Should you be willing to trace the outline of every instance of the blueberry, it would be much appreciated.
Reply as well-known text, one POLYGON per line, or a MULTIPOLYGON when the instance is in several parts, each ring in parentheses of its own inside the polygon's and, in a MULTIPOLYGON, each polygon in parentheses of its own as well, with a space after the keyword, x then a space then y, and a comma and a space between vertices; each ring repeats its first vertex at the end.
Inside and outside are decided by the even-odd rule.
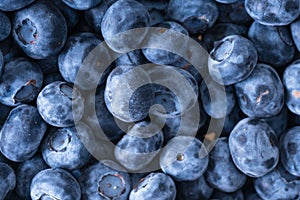
POLYGON ((54 199, 77 200, 81 200, 81 189, 79 184, 75 178, 67 171, 59 168, 53 168, 49 169, 46 169, 39 172, 33 177, 31 184, 30 191, 31 200, 50 199, 54 199))
POLYGON ((131 186, 130 178, 128 173, 112 168, 103 161, 103 163, 101 162, 96 163, 90 166, 84 170, 79 178, 79 182, 81 186, 82 192, 82 198, 88 200, 100 200, 111 199, 126 200, 129 194, 131 186))
POLYGON ((217 2, 225 4, 230 4, 238 2, 240 0, 214 0, 217 2))
POLYGON ((254 183, 255 189, 259 196, 263 199, 273 200, 274 199, 299 199, 299 189, 300 183, 298 177, 294 176, 293 176, 286 171, 284 169, 280 164, 276 169, 273 170, 269 173, 261 177, 254 180, 254 183))
POLYGON ((173 177, 174 180, 179 181, 190 181, 195 180, 204 174, 207 168, 208 164, 208 158, 206 149, 200 140, 196 138, 189 136, 178 136, 173 138, 172 138, 164 148, 160 154, 160 166, 163 172, 173 177))
POLYGON ((252 72, 250 76, 246 79, 234 85, 237 97, 238 102, 241 109, 244 113, 250 117, 255 118, 265 118, 272 117, 276 115, 280 112, 283 107, 284 103, 284 90, 283 85, 276 71, 270 66, 265 64, 259 63, 252 72))
POLYGON ((293 64, 288 65, 286 69, 284 70, 283 79, 283 84, 285 87, 285 91, 286 93, 285 98, 285 102, 289 110, 294 113, 298 115, 300 115, 300 89, 299 85, 300 83, 300 79, 298 75, 300 74, 300 59, 296 60, 292 63, 293 64))
MULTIPOLYGON (((84 33, 79 33, 68 37, 66 44, 63 49, 60 53, 58 57, 58 62, 59 70, 61 74, 65 80, 66 81, 74 84, 75 81, 79 70, 82 65, 84 60, 91 51, 98 45, 102 42, 96 35, 91 33, 86 32, 84 33)), ((87 75, 86 79, 90 78, 87 73, 87 75)))
POLYGON ((234 91, 232 86, 225 86, 225 87, 220 85, 210 78, 209 77, 206 81, 202 81, 200 88, 200 94, 202 102, 203 107, 206 113, 210 116, 214 118, 222 118, 224 117, 231 112, 236 102, 234 94, 234 91), (219 96, 223 96, 226 95, 226 99, 225 100, 217 97, 219 96))
POLYGON ((290 28, 292 36, 294 42, 296 47, 297 47, 297 48, 300 53, 300 19, 297 20, 295 20, 292 24, 291 22, 290 28))
POLYGON ((293 43, 292 37, 289 29, 285 26, 279 26, 281 27, 273 26, 268 26, 260 24, 257 22, 253 22, 248 31, 248 37, 254 44, 257 50, 258 54, 258 60, 263 63, 271 65, 278 68, 284 66, 292 60, 295 52, 295 46, 293 43))
POLYGON ((136 171, 142 169, 146 170, 146 165, 148 165, 158 153, 163 144, 163 134, 155 124, 150 124, 146 121, 142 121, 135 124, 120 141, 116 145, 114 154, 116 159, 125 167, 129 170, 136 171))
POLYGON ((11 110, 1 130, 0 135, 0 149, 3 155, 9 159, 16 162, 20 162, 25 161, 29 159, 36 153, 47 128, 46 123, 42 119, 39 114, 36 107, 24 104, 23 104, 11 110), (17 145, 18 148, 16 148, 16 143, 17 145))
POLYGON ((139 2, 141 2, 149 11, 153 10, 164 11, 167 9, 168 4, 168 0, 139 0, 139 2))
POLYGON ((209 72, 211 76, 214 80, 220 84, 229 85, 239 82, 247 78, 251 73, 256 65, 258 58, 257 52, 255 47, 253 43, 245 37, 237 35, 230 35, 217 42, 214 43, 214 47, 210 54, 208 61, 208 66, 209 72))
POLYGON ((30 194, 30 188, 31 182, 34 176, 39 172, 48 168, 48 167, 42 158, 38 153, 37 155, 36 155, 32 158, 26 161, 19 164, 16 171, 17 182, 15 190, 18 195, 22 198, 30 200, 31 199, 30 194))
POLYGON ((279 159, 279 150, 277 146, 277 138, 274 131, 272 129, 267 123, 259 119, 255 119, 245 118, 240 121, 233 129, 229 136, 229 145, 230 153, 232 157, 233 161, 237 168, 247 175, 251 177, 260 177, 266 174, 276 167, 279 159))
POLYGON ((0 11, 0 41, 3 41, 4 40, 10 35, 11 31, 11 22, 7 15, 3 12, 0 11))
POLYGON ((42 90, 39 94, 36 102, 39 113, 45 121, 49 124, 53 126, 60 127, 66 127, 73 126, 75 122, 79 121, 83 117, 84 103, 84 99, 81 94, 79 90, 72 85, 65 82, 57 81, 49 84, 45 87, 42 90))
POLYGON ((27 7, 16 12, 15 13, 13 21, 13 29, 12 33, 14 38, 17 43, 29 57, 36 59, 44 59, 51 56, 58 54, 64 46, 67 36, 67 27, 65 19, 61 12, 52 3, 43 1, 38 1, 27 7))
MULTIPOLYGON (((156 64, 165 65, 171 64, 175 62, 180 59, 180 56, 171 52, 159 49, 146 48, 142 50, 146 58, 151 62, 156 64)), ((157 27, 169 29, 175 31, 179 34, 181 34, 188 35, 188 31, 183 27, 179 24, 175 22, 171 21, 165 21, 161 23, 154 26, 157 27)), ((169 43, 170 44, 166 43, 167 46, 172 46, 173 41, 173 37, 172 40, 168 41, 164 41, 167 42, 171 42, 169 43)), ((152 40, 150 35, 150 39, 149 39, 151 43, 155 43, 155 40, 152 40)))
POLYGON ((129 52, 125 54, 123 54, 115 60, 115 64, 116 66, 125 65, 131 65, 136 66, 140 65, 145 64, 148 62, 143 53, 142 50, 138 49, 129 52))
POLYGON ((16 182, 16 176, 14 171, 10 166, 5 163, 0 162, 0 199, 5 199, 6 196, 15 188, 16 182))
POLYGON ((60 0, 70 7, 74 9, 81 10, 86 10, 94 7, 99 3, 102 1, 100 0, 60 0))
POLYGON ((13 11, 18 10, 30 4, 36 0, 2 0, 0 3, 0 10, 5 11, 13 11))
MULTIPOLYGON (((135 0, 118 0, 107 9, 101 23, 101 30, 103 37, 107 43, 108 46, 113 50, 117 52, 123 52, 123 48, 127 48, 124 42, 128 42, 126 35, 121 37, 115 37, 116 34, 136 28, 146 27, 149 25, 150 17, 149 13, 145 7, 142 4, 135 0)), ((138 41, 129 41, 132 42, 137 42, 135 43, 140 44, 144 41, 142 40, 138 41)), ((143 37, 139 38, 142 39, 143 37)))
POLYGON ((81 135, 91 134, 91 130, 88 126, 81 122, 75 126, 62 128, 50 128, 47 132, 46 136, 43 140, 40 147, 43 158, 48 165, 53 168, 61 168, 69 170, 69 171, 81 168, 88 162, 91 156, 87 149, 85 147, 81 140, 80 136, 81 135), (80 132, 80 135, 79 136, 78 132, 80 132))
POLYGON ((163 173, 157 172, 155 173, 151 173, 145 177, 140 180, 139 184, 132 189, 130 193, 129 200, 142 200, 150 199, 171 200, 175 200, 176 194, 176 187, 174 182, 171 177, 163 173))
POLYGON ((228 142, 228 138, 224 137, 220 137, 217 141, 213 149, 209 154, 209 164, 206 172, 205 173, 205 177, 208 183, 213 187, 221 191, 226 192, 234 192, 241 188, 245 183, 247 178, 243 173, 236 168, 232 160, 229 148, 228 142))
POLYGON ((300 4, 298 0, 287 0, 277 1, 267 0, 263 1, 257 0, 245 0, 245 8, 249 15, 256 21, 260 23, 265 25, 276 26, 281 26, 290 24, 293 21, 299 16, 299 12, 300 4))
POLYGON ((214 189, 208 184, 203 175, 201 177, 193 181, 185 181, 175 182, 177 187, 177 198, 180 199, 199 200, 199 199, 208 200, 212 196, 213 192, 214 189))
POLYGON ((211 28, 216 21, 219 15, 219 12, 216 3, 212 0, 192 0, 188 1, 180 0, 171 0, 168 5, 167 12, 167 16, 173 20, 179 22, 192 34, 202 33, 211 28))
POLYGON ((12 60, 5 65, 3 70, 3 74, 0 78, 0 102, 8 106, 15 106, 19 105, 23 103, 30 103, 35 99, 42 88, 43 80, 43 74, 41 70, 38 65, 27 58, 23 57, 17 58, 12 60))

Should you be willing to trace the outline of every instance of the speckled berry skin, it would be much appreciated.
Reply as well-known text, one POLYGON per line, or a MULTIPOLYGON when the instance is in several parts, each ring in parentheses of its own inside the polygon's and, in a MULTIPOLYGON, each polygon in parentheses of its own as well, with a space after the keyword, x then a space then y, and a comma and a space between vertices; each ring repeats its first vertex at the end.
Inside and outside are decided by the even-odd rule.
POLYGON ((130 193, 129 200, 145 200, 150 199, 171 200, 175 200, 176 194, 176 189, 175 184, 171 177, 163 173, 158 172, 156 173, 151 173, 145 177, 141 179, 137 186, 136 186, 132 189, 130 193))
POLYGON ((12 34, 15 40, 21 49, 30 57, 36 59, 44 59, 51 56, 58 54, 64 46, 67 36, 67 26, 65 18, 56 6, 49 2, 43 1, 38 1, 27 7, 16 12, 13 19, 13 29, 12 34))
POLYGON ((37 100, 37 107, 40 114, 45 121, 49 124, 56 127, 66 127, 73 126, 75 121, 79 121, 83 115, 84 107, 84 99, 78 89, 77 89, 72 85, 65 82, 57 81, 49 84, 45 87, 43 89, 39 94, 37 100))
POLYGON ((13 11, 18 10, 30 4, 36 0, 2 0, 0 3, 0 10, 5 11, 13 11))
POLYGON ((76 132, 79 131, 80 135, 85 134, 91 134, 91 130, 88 126, 81 122, 75 126, 62 128, 50 128, 47 132, 46 136, 43 140, 41 146, 41 151, 43 158, 48 165, 53 168, 57 168, 57 167, 69 170, 70 171, 81 168, 88 162, 91 157, 90 153, 87 150, 84 145, 81 141, 78 133, 76 132))
POLYGON ((257 119, 245 118, 238 122, 230 134, 229 139, 229 147, 231 156, 236 167, 240 170, 245 174, 251 177, 260 177, 268 173, 273 170, 276 166, 279 160, 279 149, 277 146, 277 138, 275 133, 267 123, 261 120, 257 119))
MULTIPOLYGON (((127 200, 130 190, 131 186, 130 177, 127 172, 117 170, 110 167, 106 165, 106 161, 98 162, 89 167, 84 170, 79 178, 79 182, 81 186, 82 190, 82 198, 88 200, 104 200, 108 199, 121 200, 127 200), (110 184, 112 186, 108 188, 104 183, 110 184), (111 189, 115 189, 112 192, 111 189)), ((116 164, 113 165, 117 166, 116 164)))
POLYGON ((0 199, 5 199, 5 198, 9 192, 11 192, 14 188, 16 184, 16 176, 14 171, 8 164, 0 162, 0 199))
POLYGON ((44 198, 47 199, 53 199, 76 200, 81 200, 81 190, 80 186, 78 182, 68 171, 58 168, 49 168, 51 169, 46 169, 36 174, 32 180, 30 190, 31 200, 39 200, 44 198))
POLYGON ((21 57, 12 60, 5 65, 3 69, 3 74, 0 78, 0 102, 8 106, 15 106, 19 105, 23 103, 29 103, 35 99, 40 91, 42 87, 43 81, 43 74, 41 70, 37 64, 25 57, 21 57))
POLYGON ((94 7, 103 0, 62 0, 62 2, 63 2, 70 7, 74 9, 81 10, 87 10, 94 7))
POLYGON ((25 161, 29 159, 36 153, 47 128, 47 124, 43 121, 38 112, 36 107, 29 105, 23 104, 11 110, 8 117, 1 130, 0 135, 0 150, 4 156, 13 161, 17 162, 21 162, 25 161), (16 143, 19 146, 16 149, 16 143))

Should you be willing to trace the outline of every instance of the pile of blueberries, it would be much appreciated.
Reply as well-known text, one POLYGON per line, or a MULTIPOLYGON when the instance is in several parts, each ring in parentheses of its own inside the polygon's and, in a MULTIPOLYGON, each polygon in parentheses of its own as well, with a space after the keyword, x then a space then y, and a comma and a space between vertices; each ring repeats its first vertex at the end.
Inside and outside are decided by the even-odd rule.
MULTIPOLYGON (((15 200, 23 199, 44 200, 189 200, 216 199, 249 200, 262 199, 267 200, 300 199, 300 0, 74 0, 0 0, 0 199, 15 200), (176 47, 174 39, 158 41, 146 32, 140 32, 138 39, 117 35, 130 30, 145 27, 159 27, 161 35, 167 30, 175 31, 180 36, 190 38, 207 52, 206 56, 197 52, 204 63, 201 70, 207 72, 206 77, 191 62, 176 53, 158 48, 161 44, 182 52, 191 50, 184 46, 176 47), (85 69, 85 60, 103 42, 113 52, 120 54, 99 75, 96 68, 85 69), (147 37, 148 48, 135 49, 128 52, 122 50, 127 42, 142 46, 147 37), (197 113, 191 112, 198 105, 197 113), (179 77, 188 80, 183 83, 179 77), (170 83, 176 91, 168 87, 170 83), (99 124, 103 133, 99 134, 99 124), (150 64, 146 69, 141 67, 150 64)), ((101 60, 93 63, 101 66, 101 60)))

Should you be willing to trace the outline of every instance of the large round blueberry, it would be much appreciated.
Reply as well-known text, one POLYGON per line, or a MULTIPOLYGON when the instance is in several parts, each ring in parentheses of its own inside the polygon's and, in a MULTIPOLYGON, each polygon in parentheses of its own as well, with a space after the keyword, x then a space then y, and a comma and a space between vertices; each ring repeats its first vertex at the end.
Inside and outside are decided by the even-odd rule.
POLYGON ((25 161, 31 158, 37 151, 40 144, 45 133, 47 128, 47 124, 43 121, 38 112, 36 107, 29 105, 23 104, 11 110, 9 115, 1 130, 0 135, 0 149, 3 155, 9 159, 16 162, 20 162, 25 161))
POLYGON ((159 130, 157 126, 153 124, 148 124, 145 120, 135 124, 121 140, 117 143, 114 154, 116 159, 125 167, 129 170, 136 171, 145 168, 153 159, 159 152, 163 144, 163 133, 159 130))
POLYGON ((10 106, 15 106, 19 105, 23 103, 28 103, 34 100, 40 91, 42 87, 43 81, 43 74, 41 70, 37 64, 26 58, 17 58, 12 60, 5 65, 3 69, 3 74, 0 79, 0 101, 4 104, 10 106))
POLYGON ((300 126, 295 126, 287 130, 282 136, 280 141, 281 149, 281 162, 284 167, 287 171, 295 176, 300 176, 300 170, 298 167, 300 160, 299 146, 300 142, 300 126))
POLYGON ((283 67, 293 59, 295 52, 295 46, 289 29, 285 26, 279 26, 281 27, 273 26, 269 26, 260 24, 257 22, 253 22, 251 26, 249 27, 248 32, 248 37, 254 44, 257 50, 258 56, 258 61, 264 63, 269 64, 275 67, 283 67))
POLYGON ((11 22, 7 15, 4 13, 0 11, 0 41, 2 41, 8 37, 10 35, 11 31, 11 22))
POLYGON ((152 173, 141 179, 138 185, 133 188, 130 193, 129 200, 154 199, 167 200, 175 200, 176 194, 176 187, 174 182, 171 177, 163 173, 157 172, 156 173, 152 173))
POLYGON ((13 11, 18 10, 30 4, 36 0, 1 0, 0 5, 0 10, 5 11, 13 11))
POLYGON ((237 99, 241 109, 244 113, 250 117, 259 118, 266 118, 274 116, 278 114, 281 110, 284 104, 284 90, 283 85, 276 71, 270 66, 265 64, 259 63, 252 72, 250 76, 246 79, 242 81, 235 84, 235 88, 237 99))
MULTIPOLYGON (((86 200, 103 200, 110 199, 127 200, 130 191, 131 185, 130 178, 127 172, 117 170, 109 165, 107 165, 104 160, 103 163, 101 162, 96 163, 83 170, 82 174, 79 178, 79 182, 81 186, 82 192, 82 198, 86 200)), ((115 163, 111 163, 116 167, 117 166, 115 163)))
POLYGON ((43 89, 39 94, 37 98, 37 107, 40 114, 45 121, 49 124, 53 126, 60 127, 64 127, 73 126, 74 122, 78 121, 82 118, 84 109, 84 99, 81 94, 79 90, 72 85, 65 82, 57 81, 49 84, 45 87, 43 89))
POLYGON ((279 150, 277 146, 277 138, 274 132, 268 124, 262 120, 256 119, 245 118, 239 122, 234 128, 231 133, 229 137, 229 145, 230 153, 232 157, 233 161, 237 168, 247 175, 253 177, 260 177, 266 174, 276 167, 279 159, 279 150))
MULTIPOLYGON (((68 37, 66 44, 63 49, 60 53, 58 58, 58 62, 59 70, 65 81, 72 83, 74 83, 76 79, 77 74, 79 70, 82 65, 84 60, 89 53, 98 45, 102 42, 96 35, 91 33, 86 32, 84 33, 79 33, 68 37)), ((86 77, 87 80, 90 77, 86 77)))
POLYGON ((41 144, 41 151, 43 158, 48 165, 53 168, 57 167, 66 169, 70 171, 73 170, 78 169, 84 166, 89 160, 91 156, 90 154, 81 141, 78 132, 80 132, 80 135, 91 134, 90 128, 81 122, 72 127, 58 128, 50 128, 47 133, 46 137, 43 140, 41 144))
POLYGON ((74 200, 81 200, 81 189, 79 184, 75 178, 67 171, 59 168, 52 168, 43 170, 36 174, 32 180, 30 190, 31 200, 51 199, 55 199, 74 200))
POLYGON ((221 191, 226 192, 232 192, 236 191, 242 187, 245 183, 247 178, 242 172, 237 169, 232 160, 229 148, 228 142, 228 138, 222 137, 217 140, 216 144, 213 149, 209 154, 209 164, 205 176, 208 183, 213 187, 221 191))
POLYGON ((208 158, 206 149, 200 140, 196 138, 189 136, 178 136, 171 139, 161 152, 160 157, 160 166, 163 172, 173 177, 177 181, 189 181, 194 180, 198 178, 203 175, 207 168, 209 159, 208 158))
POLYGON ((248 39, 238 35, 232 35, 226 37, 219 41, 215 43, 214 49, 210 53, 208 64, 209 73, 214 80, 220 84, 228 85, 236 83, 241 81, 245 79, 250 75, 254 68, 257 62, 258 58, 257 52, 255 47, 253 43, 248 39))
MULTIPOLYGON (((111 49, 117 52, 122 52, 127 49, 126 44, 128 42, 135 42, 138 44, 142 43, 144 37, 140 37, 139 40, 129 41, 126 35, 121 37, 116 37, 116 33, 117 34, 127 31, 131 29, 139 28, 148 26, 150 18, 149 13, 145 7, 142 4, 135 0, 118 0, 113 4, 109 7, 104 16, 101 23, 101 30, 103 37, 111 49)), ((144 34, 145 37, 145 33, 144 34)))
POLYGON ((0 162, 0 199, 5 199, 10 192, 15 188, 16 182, 16 177, 15 172, 8 164, 0 162))
POLYGON ((30 194, 30 188, 31 182, 34 176, 39 172, 43 170, 48 168, 48 167, 42 158, 38 153, 37 155, 30 159, 26 161, 19 164, 18 167, 16 171, 17 182, 15 190, 18 195, 23 198, 26 199, 30 200, 31 199, 30 194))
POLYGON ((285 87, 285 102, 289 110, 294 113, 298 115, 300 115, 300 76, 299 78, 300 72, 300 59, 295 61, 286 68, 283 75, 283 84, 285 87))
POLYGON ((102 1, 103 0, 60 0, 62 1, 67 5, 72 8, 74 9, 81 10, 86 10, 92 8, 102 1))
POLYGON ((216 3, 212 0, 188 0, 190 1, 182 0, 171 0, 168 5, 167 14, 172 20, 180 22, 191 34, 203 33, 203 32, 212 27, 212 26, 216 21, 218 17, 219 13, 216 3))
POLYGON ((67 25, 64 17, 60 11, 52 3, 43 1, 39 1, 29 6, 16 12, 15 13, 13 21, 13 37, 17 43, 29 57, 36 59, 42 59, 58 54, 63 47, 65 43, 67 36, 67 25))
POLYGON ((297 0, 280 0, 282 1, 266 0, 263 1, 259 0, 245 0, 245 8, 249 15, 256 21, 260 23, 265 25, 276 26, 281 26, 290 24, 290 23, 296 19, 299 15, 300 2, 297 0))

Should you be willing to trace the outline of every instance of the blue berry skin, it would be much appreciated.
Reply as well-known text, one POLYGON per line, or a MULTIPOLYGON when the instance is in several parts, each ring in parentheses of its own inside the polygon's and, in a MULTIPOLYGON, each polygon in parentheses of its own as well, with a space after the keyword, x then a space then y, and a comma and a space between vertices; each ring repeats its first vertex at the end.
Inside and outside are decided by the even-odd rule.
POLYGON ((278 164, 280 165, 269 173, 261 177, 254 180, 254 186, 256 191, 261 198, 261 199, 266 200, 290 199, 299 199, 300 194, 299 191, 300 181, 299 183, 299 178, 290 174, 284 169, 282 165, 278 164))
POLYGON ((147 121, 142 121, 135 124, 122 138, 117 144, 115 148, 114 154, 117 161, 121 164, 127 169, 133 171, 137 171, 144 168, 148 165, 159 152, 163 144, 163 135, 162 131, 157 128, 156 125, 149 125, 147 121))
POLYGON ((256 21, 262 24, 272 26, 281 26, 290 24, 290 23, 296 19, 299 15, 300 2, 297 0, 285 0, 279 1, 267 0, 263 1, 257 0, 245 0, 245 8, 249 15, 256 21))
POLYGON ((127 200, 130 190, 131 186, 130 177, 126 172, 118 170, 107 165, 103 162, 98 162, 94 164, 83 170, 82 174, 79 178, 79 182, 81 186, 82 192, 82 199, 89 200, 103 200, 110 199, 127 200))
POLYGON ((298 166, 300 162, 300 154, 298 151, 298 147, 300 143, 300 137, 299 133, 300 129, 300 126, 294 126, 286 131, 282 136, 280 140, 280 145, 281 149, 280 154, 281 152, 281 162, 285 169, 291 174, 295 176, 300 176, 300 171, 298 168, 298 166))
POLYGON ((279 159, 279 150, 277 146, 277 138, 274 131, 272 129, 267 123, 259 119, 255 119, 245 118, 239 122, 232 131, 229 137, 229 147, 230 151, 233 161, 237 168, 247 175, 251 177, 260 177, 266 174, 276 167, 279 159))
POLYGON ((167 12, 167 16, 171 19, 180 23, 190 32, 188 33, 195 34, 202 33, 211 28, 216 21, 219 15, 219 12, 215 1, 211 0, 192 0, 188 1, 182 0, 171 0, 168 5, 167 12))
POLYGON ((2 104, 9 106, 15 106, 19 105, 23 103, 29 103, 35 99, 42 88, 43 80, 43 74, 41 70, 37 64, 25 57, 21 57, 12 60, 4 66, 3 70, 3 74, 0 79, 0 100, 2 104))
POLYGON ((1 130, 0 135, 0 150, 4 156, 13 161, 17 162, 21 162, 25 161, 29 159, 36 153, 47 128, 47 124, 43 121, 38 112, 36 107, 24 104, 23 104, 11 110, 8 117, 1 130), (17 143, 18 148, 15 147, 17 143))
POLYGON ((242 191, 243 190, 239 190, 235 192, 231 193, 227 193, 220 191, 215 190, 211 198, 211 200, 220 200, 218 199, 227 200, 244 200, 244 195, 242 191))
POLYGON ((16 182, 16 177, 15 172, 8 164, 1 162, 0 163, 0 199, 5 199, 10 192, 15 188, 16 182))
POLYGON ((291 112, 295 114, 300 115, 300 76, 299 78, 300 70, 300 59, 296 60, 291 64, 284 70, 283 79, 283 84, 285 88, 285 102, 288 108, 291 112))
POLYGON ((139 0, 139 2, 143 4, 150 12, 152 10, 165 11, 167 8, 169 0, 139 0))
POLYGON ((240 0, 215 0, 216 2, 226 4, 230 4, 235 3, 240 0))
POLYGON ((48 165, 53 168, 61 168, 66 169, 70 171, 81 168, 88 162, 91 157, 90 154, 81 141, 78 132, 80 132, 80 135, 84 134, 89 135, 91 134, 91 130, 88 126, 81 122, 75 126, 62 128, 50 128, 47 132, 46 136, 43 140, 40 147, 43 158, 48 165))
POLYGON ((200 86, 200 94, 202 102, 203 107, 206 113, 210 116, 214 118, 220 118, 224 117, 230 113, 233 109, 236 103, 233 87, 229 85, 230 86, 224 86, 226 87, 220 85, 210 78, 205 82, 203 80, 200 86), (226 100, 221 99, 217 97, 223 93, 225 90, 226 100))
POLYGON ((66 81, 74 84, 78 72, 83 63, 84 60, 89 53, 98 45, 102 42, 95 34, 86 32, 84 33, 79 33, 68 37, 66 44, 63 49, 60 53, 58 57, 58 63, 59 71, 66 81))
POLYGON ((245 184, 247 177, 242 172, 237 169, 232 160, 229 148, 228 141, 228 137, 222 137, 217 140, 216 144, 213 149, 209 154, 209 164, 207 170, 205 174, 206 181, 213 187, 221 191, 226 192, 234 192, 241 188, 245 184))
POLYGON ((176 181, 190 181, 195 180, 201 177, 207 169, 209 160, 207 154, 207 152, 201 141, 196 138, 189 136, 178 136, 173 138, 172 138, 160 153, 160 166, 163 172, 169 175, 176 181))
POLYGON ((3 12, 0 11, 0 41, 3 41, 4 40, 10 35, 11 31, 11 22, 7 15, 3 12))
POLYGON ((258 61, 264 63, 269 64, 275 67, 280 67, 284 66, 292 60, 294 56, 295 50, 295 45, 294 45, 290 31, 286 26, 279 26, 281 27, 273 26, 268 26, 260 24, 257 22, 253 22, 251 26, 249 27, 248 32, 248 37, 254 44, 257 50, 258 54, 258 61))
POLYGON ((56 6, 49 2, 43 1, 38 1, 27 7, 16 12, 13 19, 13 29, 12 33, 15 40, 20 48, 30 57, 36 59, 44 59, 48 57, 53 56, 59 53, 63 47, 65 43, 67 36, 67 26, 65 18, 56 6))
POLYGON ((212 78, 218 83, 224 85, 231 85, 241 81, 245 79, 250 75, 257 63, 258 57, 256 49, 253 43, 245 37, 237 35, 230 35, 217 42, 214 43, 214 47, 210 54, 208 61, 208 66, 209 72, 212 78))
POLYGON ((290 28, 292 36, 294 43, 300 53, 300 19, 297 19, 299 20, 295 20, 292 24, 291 22, 290 28))
POLYGON ((141 179, 137 186, 134 186, 130 193, 129 198, 129 200, 146 200, 151 199, 170 200, 175 200, 176 194, 176 187, 174 182, 171 177, 163 173, 158 172, 154 172, 141 179))
POLYGON ((136 66, 148 63, 148 62, 143 53, 142 50, 138 49, 129 52, 125 54, 123 54, 115 60, 115 64, 116 66, 125 65, 129 65, 136 66))
MULTIPOLYGON (((142 50, 146 58, 151 62, 157 64, 164 65, 168 65, 173 63, 180 59, 180 56, 171 52, 159 49, 146 48, 142 50)), ((188 31, 186 29, 176 22, 170 21, 165 21, 161 23, 154 26, 168 29, 178 32, 178 34, 181 34, 188 35, 188 31)), ((170 46, 173 44, 165 44, 170 46)), ((170 41, 171 43, 173 42, 171 41, 170 41)))
POLYGON ((102 1, 100 0, 60 0, 68 6, 74 9, 79 10, 87 10, 94 7, 99 3, 102 1))
POLYGON ((199 200, 199 199, 204 200, 209 200, 212 195, 214 190, 207 182, 204 177, 205 176, 201 176, 201 177, 193 181, 185 181, 175 182, 175 183, 177 187, 177 194, 176 199, 180 200, 180 199, 199 200))
POLYGON ((86 20, 96 33, 101 33, 101 23, 103 19, 105 13, 110 6, 118 0, 101 0, 99 4, 98 4, 94 7, 83 12, 86 20))
MULTIPOLYGON (((101 23, 101 31, 104 39, 109 47, 113 50, 119 52, 123 51, 124 42, 126 42, 128 38, 126 36, 118 37, 116 39, 115 35, 135 28, 147 27, 149 26, 150 18, 149 12, 147 10, 144 5, 135 0, 118 0, 113 4, 109 7, 104 16, 101 23)), ((142 36, 140 41, 133 41, 139 44, 143 42, 142 36)))
POLYGON ((219 15, 218 22, 225 23, 231 23, 235 24, 248 25, 251 21, 252 23, 252 19, 248 14, 244 6, 244 0, 238 0, 234 3, 226 4, 221 3, 217 4, 219 11, 219 15))
POLYGON ((247 27, 242 25, 235 24, 229 23, 216 23, 213 27, 205 32, 202 37, 203 39, 203 41, 210 53, 214 46, 214 42, 217 41, 221 40, 227 36, 234 35, 238 35, 245 36, 247 33, 247 27))
POLYGON ((276 115, 280 112, 284 105, 284 90, 283 85, 276 71, 270 66, 265 64, 259 63, 252 72, 250 76, 246 79, 234 85, 238 102, 241 109, 244 113, 250 117, 255 118, 265 118, 272 117, 276 115))
POLYGON ((31 200, 30 193, 30 188, 31 182, 34 176, 39 172, 48 168, 48 167, 42 158, 38 153, 37 155, 36 155, 32 158, 26 161, 19 164, 16 170, 16 174, 17 182, 15 190, 18 195, 22 198, 27 200, 31 200))
POLYGON ((36 0, 2 0, 0 3, 0 10, 5 11, 13 11, 18 10, 30 4, 36 0))
POLYGON ((39 172, 33 177, 31 184, 30 191, 31 200, 49 199, 53 199, 76 200, 81 200, 81 189, 79 184, 75 178, 67 171, 59 168, 49 168, 51 169, 46 169, 39 172))
POLYGON ((39 113, 46 122, 51 125, 57 127, 66 127, 73 126, 74 122, 78 121, 82 118, 84 110, 84 99, 78 89, 69 83, 60 81, 56 81, 49 84, 45 87, 42 90, 39 94, 36 102, 39 113))

